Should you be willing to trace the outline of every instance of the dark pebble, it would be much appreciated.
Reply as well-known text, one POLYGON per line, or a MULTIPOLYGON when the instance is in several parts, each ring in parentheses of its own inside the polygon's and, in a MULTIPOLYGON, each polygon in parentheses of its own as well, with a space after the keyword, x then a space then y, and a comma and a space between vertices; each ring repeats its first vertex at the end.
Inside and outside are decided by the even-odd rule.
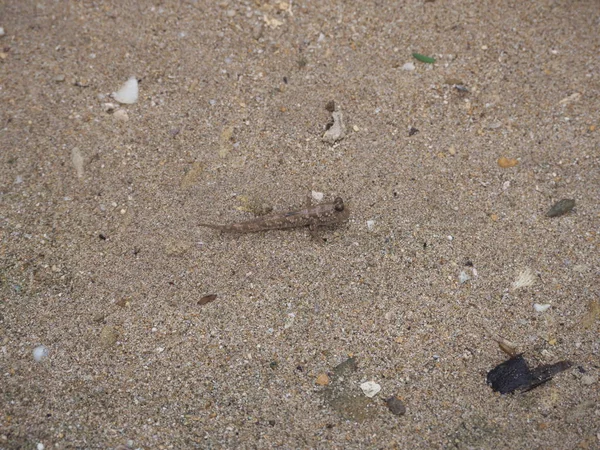
POLYGON ((395 396, 392 396, 385 401, 388 408, 394 415, 396 415, 400 416, 405 414, 406 412, 406 408, 403 402, 395 396))
POLYGON ((567 213, 573 209, 575 205, 575 199, 562 199, 553 205, 551 209, 547 212, 547 217, 556 217, 561 216, 567 213))

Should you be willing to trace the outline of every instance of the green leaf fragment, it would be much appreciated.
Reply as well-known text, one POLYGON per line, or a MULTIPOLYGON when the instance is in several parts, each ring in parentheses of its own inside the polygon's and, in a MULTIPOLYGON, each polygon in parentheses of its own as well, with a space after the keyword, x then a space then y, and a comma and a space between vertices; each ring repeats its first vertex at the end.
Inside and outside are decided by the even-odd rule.
POLYGON ((417 53, 413 53, 412 56, 416 59, 424 63, 432 64, 436 62, 436 61, 434 58, 430 57, 417 53))

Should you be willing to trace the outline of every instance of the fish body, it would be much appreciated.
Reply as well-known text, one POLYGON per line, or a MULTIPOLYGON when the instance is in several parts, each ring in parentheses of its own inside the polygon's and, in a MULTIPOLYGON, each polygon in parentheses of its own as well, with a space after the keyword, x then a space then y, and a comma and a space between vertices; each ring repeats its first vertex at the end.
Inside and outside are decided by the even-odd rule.
POLYGON ((224 225, 201 223, 198 225, 221 231, 228 232, 247 233, 271 230, 304 227, 318 228, 338 224, 347 221, 349 217, 349 210, 340 197, 338 197, 332 202, 326 203, 311 207, 279 214, 274 214, 247 221, 232 224, 224 225))

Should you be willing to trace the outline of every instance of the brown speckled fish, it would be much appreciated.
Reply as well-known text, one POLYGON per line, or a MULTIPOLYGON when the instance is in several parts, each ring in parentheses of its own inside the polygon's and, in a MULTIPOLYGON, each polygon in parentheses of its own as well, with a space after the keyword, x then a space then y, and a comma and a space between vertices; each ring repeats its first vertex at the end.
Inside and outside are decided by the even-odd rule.
POLYGON ((334 201, 303 209, 279 214, 274 214, 247 221, 227 225, 223 225, 200 223, 200 226, 206 227, 226 232, 249 233, 270 230, 293 228, 309 226, 312 229, 339 224, 348 220, 349 216, 349 210, 346 206, 341 198, 337 197, 334 201))

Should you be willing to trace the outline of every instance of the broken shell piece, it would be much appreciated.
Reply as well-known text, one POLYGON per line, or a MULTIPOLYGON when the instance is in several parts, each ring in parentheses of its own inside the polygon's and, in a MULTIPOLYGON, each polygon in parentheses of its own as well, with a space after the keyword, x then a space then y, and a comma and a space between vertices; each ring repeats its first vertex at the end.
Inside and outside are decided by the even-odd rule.
POLYGON ((83 169, 84 160, 82 155, 78 148, 74 147, 76 148, 73 148, 71 153, 72 161, 73 164, 78 178, 82 178, 84 173, 84 167, 83 169))
POLYGON ((459 280, 460 284, 463 284, 471 279, 471 276, 464 271, 461 271, 459 275, 459 280))
POLYGON ((343 115, 341 111, 333 111, 332 114, 333 123, 327 130, 324 134, 322 138, 323 142, 333 144, 338 141, 342 140, 345 136, 346 130, 345 125, 343 119, 343 115))
POLYGON ((491 331, 487 330, 491 335, 493 340, 496 341, 502 351, 512 357, 517 356, 517 345, 500 336, 494 335, 491 331))
POLYGON ((42 345, 36 347, 33 351, 33 357, 36 362, 40 362, 47 358, 49 355, 49 350, 46 346, 42 345))
POLYGON ((124 104, 133 104, 137 102, 138 98, 138 80, 134 77, 130 77, 124 85, 118 91, 113 93, 113 98, 118 102, 124 104))
POLYGON ((130 120, 126 111, 122 109, 119 110, 115 111, 113 115, 115 118, 125 122, 126 121, 130 120))
POLYGON ((311 195, 314 200, 319 202, 323 200, 324 196, 325 195, 321 192, 313 191, 312 190, 311 195))
POLYGON ((371 381, 369 381, 361 384, 360 386, 363 392, 367 397, 371 398, 381 391, 381 386, 375 382, 371 381))
POLYGON ((526 268, 520 272, 516 280, 512 284, 512 288, 516 290, 522 288, 532 286, 535 282, 535 275, 530 268, 526 268))
POLYGON ((533 306, 536 311, 539 312, 544 312, 548 310, 551 306, 550 304, 541 304, 535 303, 533 306))
POLYGON ((103 109, 105 112, 110 114, 114 112, 117 107, 116 106, 114 103, 104 103, 103 105, 103 109))

